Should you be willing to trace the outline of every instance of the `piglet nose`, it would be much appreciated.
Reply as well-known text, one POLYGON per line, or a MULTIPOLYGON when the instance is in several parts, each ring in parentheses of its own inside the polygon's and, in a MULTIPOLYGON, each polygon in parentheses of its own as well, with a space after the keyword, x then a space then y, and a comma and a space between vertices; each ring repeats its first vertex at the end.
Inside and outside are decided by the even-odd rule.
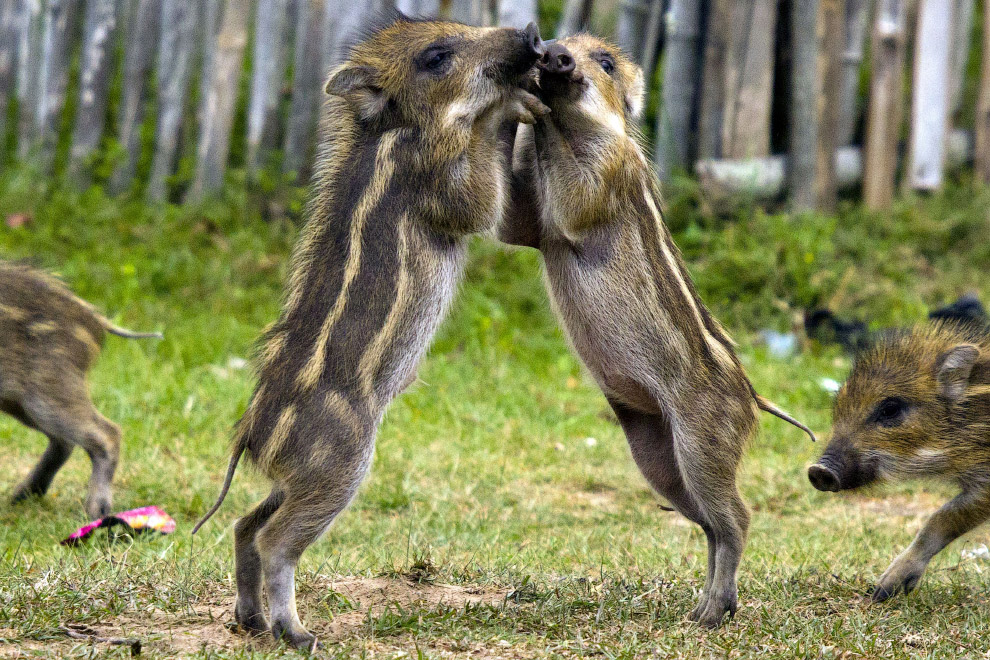
POLYGON ((540 57, 544 57, 546 49, 540 35, 538 26, 531 21, 524 30, 524 33, 527 41, 527 45, 533 55, 540 57))
POLYGON ((837 492, 840 488, 839 477, 832 469, 820 464, 814 464, 808 468, 808 477, 812 484, 817 490, 829 492, 837 492))
POLYGON ((568 50, 563 46, 557 43, 553 43, 547 47, 547 51, 540 63, 540 67, 549 73, 558 74, 566 74, 572 72, 575 68, 575 63, 574 59, 568 50))

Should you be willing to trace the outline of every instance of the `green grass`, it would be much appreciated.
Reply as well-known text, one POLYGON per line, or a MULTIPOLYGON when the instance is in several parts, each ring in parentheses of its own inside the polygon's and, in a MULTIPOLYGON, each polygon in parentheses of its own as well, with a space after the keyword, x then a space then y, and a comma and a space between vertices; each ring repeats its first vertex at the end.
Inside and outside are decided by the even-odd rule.
MULTIPOLYGON (((747 453, 739 483, 755 515, 740 577, 740 609, 735 621, 711 633, 682 622, 704 580, 705 542, 699 529, 665 511, 639 475, 606 403, 570 353, 548 310, 535 253, 506 251, 478 240, 458 302, 420 370, 420 382, 393 404, 381 430, 373 470, 353 505, 303 558, 298 586, 302 617, 326 644, 325 655, 343 657, 824 657, 828 658, 985 657, 990 619, 990 562, 961 558, 961 550, 990 541, 985 527, 940 554, 917 594, 880 606, 867 606, 863 594, 949 491, 937 485, 895 485, 873 493, 831 496, 812 491, 803 471, 819 450, 798 431, 766 415, 747 453)), ((266 640, 251 642, 227 630, 234 595, 231 523, 268 492, 264 478, 243 467, 222 510, 195 539, 188 532, 219 491, 230 432, 252 389, 251 373, 230 360, 248 356, 260 329, 275 317, 294 227, 290 221, 260 219, 247 195, 230 194, 218 203, 186 210, 106 199, 96 188, 82 195, 50 190, 22 171, 0 181, 0 216, 27 211, 34 220, 25 230, 0 229, 0 256, 33 260, 62 274, 74 289, 128 328, 166 330, 163 341, 109 340, 92 376, 93 400, 126 431, 123 458, 115 484, 117 509, 158 503, 178 519, 174 535, 63 548, 57 542, 84 521, 82 503, 89 464, 78 451, 45 498, 14 506, 0 502, 0 657, 127 657, 129 650, 67 639, 59 626, 84 623, 106 635, 139 637, 146 657, 291 657, 295 654, 266 640)), ((753 211, 727 221, 702 215, 690 189, 670 196, 670 219, 704 295, 740 342, 743 359, 758 389, 824 433, 830 400, 817 381, 843 377, 849 362, 834 351, 811 348, 788 360, 775 359, 753 341, 760 327, 787 327, 796 308, 831 301, 844 313, 864 316, 878 325, 921 318, 928 308, 966 290, 987 291, 989 193, 960 183, 936 198, 904 200, 890 214, 869 214, 850 206, 834 217, 769 215, 753 211)), ((0 422, 0 482, 7 494, 39 457, 45 440, 4 417, 0 422)))

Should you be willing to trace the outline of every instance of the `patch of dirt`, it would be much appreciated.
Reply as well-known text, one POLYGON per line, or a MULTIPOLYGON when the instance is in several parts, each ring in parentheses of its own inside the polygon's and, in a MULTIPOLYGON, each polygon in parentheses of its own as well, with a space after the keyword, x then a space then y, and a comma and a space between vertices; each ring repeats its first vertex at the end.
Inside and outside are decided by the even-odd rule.
MULTIPOLYGON (((411 581, 406 578, 318 578, 302 579, 297 595, 301 615, 311 631, 331 650, 341 642, 361 645, 368 657, 383 656, 396 657, 397 653, 409 652, 415 657, 415 644, 432 656, 489 659, 526 657, 526 653, 503 642, 481 643, 459 643, 443 639, 414 641, 409 634, 374 638, 365 627, 368 614, 379 615, 388 608, 431 611, 439 607, 462 608, 467 605, 498 604, 504 601, 510 589, 411 581), (328 600, 339 613, 331 618, 327 615, 328 600)), ((128 613, 113 621, 87 622, 88 628, 103 638, 139 638, 145 655, 171 657, 209 650, 275 651, 276 645, 269 637, 252 638, 235 631, 233 624, 234 593, 217 592, 205 596, 187 612, 167 612, 156 609, 128 613)), ((18 631, 0 628, 0 658, 60 656, 72 648, 89 642, 72 639, 21 639, 18 631)), ((106 643, 94 643, 97 647, 108 648, 106 643)))

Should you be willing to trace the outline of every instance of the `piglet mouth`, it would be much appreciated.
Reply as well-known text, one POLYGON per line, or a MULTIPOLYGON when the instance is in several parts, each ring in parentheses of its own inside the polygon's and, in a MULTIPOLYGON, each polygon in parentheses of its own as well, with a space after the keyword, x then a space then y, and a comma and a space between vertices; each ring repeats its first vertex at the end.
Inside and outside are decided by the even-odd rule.
POLYGON ((873 462, 864 459, 859 452, 831 452, 827 450, 825 454, 820 458, 818 462, 808 468, 808 479, 817 490, 825 492, 834 492, 859 488, 878 480, 879 472, 873 462))
POLYGON ((577 70, 575 59, 566 47, 557 42, 549 42, 546 46, 546 52, 536 64, 539 74, 539 84, 544 95, 552 96, 566 93, 572 90, 583 89, 586 83, 584 75, 577 70))

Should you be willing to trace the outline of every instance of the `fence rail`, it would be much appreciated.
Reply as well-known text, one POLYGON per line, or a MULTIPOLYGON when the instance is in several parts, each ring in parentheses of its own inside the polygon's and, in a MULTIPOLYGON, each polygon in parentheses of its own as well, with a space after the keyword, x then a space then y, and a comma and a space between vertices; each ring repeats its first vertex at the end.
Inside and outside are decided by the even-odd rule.
MULTIPOLYGON (((437 0, 397 0, 398 8, 412 15, 441 16, 480 25, 522 25, 543 16, 545 32, 564 34, 614 23, 614 39, 645 69, 656 102, 647 125, 658 173, 665 179, 680 171, 697 174, 703 188, 722 197, 786 198, 795 209, 832 207, 839 191, 859 187, 869 207, 888 206, 900 186, 926 191, 941 187, 945 169, 963 157, 974 158, 978 177, 990 180, 990 13, 973 0, 618 0, 437 0), (959 125, 962 117, 972 117, 972 128, 959 125)), ((324 76, 338 60, 344 40, 394 0, 0 0, 0 169, 16 161, 33 161, 43 174, 64 173, 79 186, 99 181, 116 194, 138 186, 150 200, 198 200, 221 188, 228 166, 243 167, 251 177, 276 168, 302 182, 310 171, 324 76)))

